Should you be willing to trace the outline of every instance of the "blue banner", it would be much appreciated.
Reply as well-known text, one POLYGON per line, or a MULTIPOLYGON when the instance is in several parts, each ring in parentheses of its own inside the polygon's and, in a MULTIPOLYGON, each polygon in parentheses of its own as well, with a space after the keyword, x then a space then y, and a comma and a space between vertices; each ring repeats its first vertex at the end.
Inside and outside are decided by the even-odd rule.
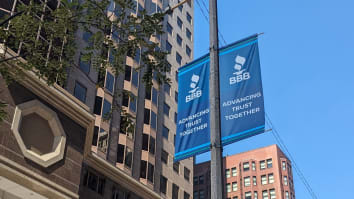
MULTIPOLYGON (((219 50, 220 100, 220 113, 222 145, 226 145, 251 136, 264 132, 265 123, 264 114, 264 106, 260 67, 257 36, 256 35, 231 44, 219 50)), ((208 54, 179 69, 178 77, 179 83, 177 130, 175 144, 175 162, 210 150, 209 105, 209 66, 210 62, 208 54)))

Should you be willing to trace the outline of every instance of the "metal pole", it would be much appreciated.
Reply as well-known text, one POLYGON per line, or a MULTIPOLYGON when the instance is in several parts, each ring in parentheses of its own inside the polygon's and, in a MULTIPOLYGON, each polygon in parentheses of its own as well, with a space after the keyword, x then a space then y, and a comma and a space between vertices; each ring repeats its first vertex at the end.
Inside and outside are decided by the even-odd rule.
POLYGON ((211 199, 222 199, 224 190, 223 189, 223 165, 222 150, 221 141, 220 118, 220 107, 219 84, 219 75, 218 36, 217 11, 217 0, 209 0, 209 9, 210 13, 209 17, 210 21, 210 74, 209 78, 210 94, 210 127, 211 149, 211 199))

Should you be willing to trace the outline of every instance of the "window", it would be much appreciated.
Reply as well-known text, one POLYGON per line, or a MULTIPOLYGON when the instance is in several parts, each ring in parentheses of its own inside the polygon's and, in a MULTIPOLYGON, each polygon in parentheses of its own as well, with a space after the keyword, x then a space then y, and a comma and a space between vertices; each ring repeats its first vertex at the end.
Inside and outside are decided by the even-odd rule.
POLYGON ((166 116, 169 117, 170 106, 165 103, 164 102, 164 106, 163 111, 166 116))
POLYGON ((188 168, 184 167, 184 177, 188 182, 190 179, 190 170, 188 168))
POLYGON ((179 162, 174 162, 173 166, 173 170, 178 173, 179 173, 179 162))
POLYGON ((245 195, 245 199, 251 199, 252 197, 252 196, 251 192, 246 192, 245 195))
POLYGON ((146 179, 146 175, 147 163, 145 160, 141 160, 140 173, 140 178, 142 178, 146 179))
POLYGON ((153 86, 152 91, 152 103, 156 105, 157 105, 157 101, 158 97, 156 96, 158 96, 157 91, 153 86))
POLYGON ((139 73, 134 69, 133 68, 132 79, 132 85, 136 87, 138 87, 139 75, 139 73))
POLYGON ((287 186, 288 185, 288 181, 287 176, 283 176, 284 184, 285 185, 287 186))
POLYGON ((256 191, 254 191, 254 199, 258 199, 258 192, 256 191))
POLYGON ((191 54, 191 50, 187 44, 186 46, 186 53, 190 58, 191 54))
POLYGON ((175 184, 173 182, 172 191, 172 199, 178 199, 178 197, 179 187, 175 184))
POLYGON ((194 185, 198 185, 198 176, 194 176, 193 179, 193 183, 194 185))
POLYGON ((174 116, 174 123, 177 124, 177 113, 175 111, 174 116))
POLYGON ((167 83, 165 83, 164 86, 164 92, 169 95, 170 95, 171 86, 167 83))
POLYGON ((225 172, 225 174, 226 178, 230 178, 230 169, 226 169, 225 172))
POLYGON ((266 185, 267 183, 267 179, 266 175, 262 175, 261 178, 261 183, 262 185, 266 185))
POLYGON ((177 23, 178 27, 182 29, 182 27, 183 23, 181 19, 177 16, 177 23))
POLYGON ((257 185, 257 180, 256 176, 253 176, 253 185, 257 186, 255 185, 257 185))
POLYGON ((163 126, 163 131, 162 136, 166 139, 168 140, 169 134, 169 129, 165 126, 163 126))
POLYGON ((166 42, 166 51, 168 51, 168 53, 171 53, 172 49, 172 45, 167 41, 166 42))
POLYGON ((161 153, 161 161, 166 164, 168 163, 168 153, 164 150, 162 150, 161 153))
POLYGON ((262 170, 266 168, 265 163, 265 161, 263 160, 261 161, 260 162, 260 170, 262 170))
POLYGON ((243 171, 249 171, 249 162, 245 162, 247 163, 243 163, 243 171))
MULTIPOLYGON (((178 5, 178 9, 182 12, 183 8, 183 4, 179 6, 178 5)), ((181 2, 178 0, 178 4, 179 3, 181 2)))
POLYGON ((136 96, 134 96, 132 95, 130 99, 130 101, 129 110, 135 113, 136 111, 137 101, 136 96))
POLYGON ((142 146, 142 150, 148 151, 148 146, 150 145, 148 143, 149 139, 149 135, 144 133, 143 132, 142 146))
POLYGON ((148 176, 147 177, 148 181, 152 182, 153 184, 154 174, 154 165, 153 165, 150 163, 148 163, 148 176))
POLYGON ((85 74, 89 74, 90 70, 90 62, 88 61, 84 61, 82 58, 82 56, 84 55, 80 54, 79 63, 79 67, 85 74))
POLYGON ((274 183, 274 176, 271 172, 271 174, 268 174, 268 181, 270 184, 274 183))
POLYGON ((102 105, 103 98, 99 96, 96 96, 95 99, 94 110, 94 114, 101 115, 102 105))
POLYGON ((75 83, 74 94, 75 97, 84 103, 85 103, 86 98, 86 94, 87 90, 86 87, 85 87, 80 83, 76 81, 75 83))
POLYGON ((205 194, 204 189, 200 189, 202 190, 199 190, 199 199, 204 199, 205 197, 205 196, 204 192, 205 194))
POLYGON ((172 35, 173 29, 173 28, 167 21, 167 27, 166 25, 167 32, 171 35, 172 35))
POLYGON ((187 21, 190 23, 192 23, 192 17, 191 16, 187 11, 186 15, 187 21))
POLYGON ((92 33, 90 32, 86 32, 86 30, 83 34, 83 40, 88 43, 90 44, 91 43, 90 39, 92 35, 92 33))
POLYGON ((155 137, 154 139, 151 135, 150 137, 149 148, 149 154, 150 152, 153 156, 155 153, 155 137))
POLYGON ((175 91, 175 102, 178 103, 178 93, 179 92, 175 91))
POLYGON ((230 170, 232 170, 232 176, 237 176, 237 169, 238 168, 234 167, 230 170))
POLYGON ((232 182, 232 191, 237 191, 238 187, 237 182, 232 182))
POLYGON ((284 170, 285 172, 286 168, 286 162, 284 161, 282 161, 282 170, 284 170))
POLYGON ((200 175, 202 176, 199 176, 199 184, 204 184, 204 175, 200 175))
POLYGON ((184 191, 184 199, 190 199, 190 195, 188 193, 184 191))
POLYGON ((285 193, 285 199, 289 199, 289 192, 287 190, 285 193))
POLYGON ((125 67, 125 80, 127 81, 131 81, 131 67, 127 65, 125 67))
POLYGON ((179 65, 181 65, 182 61, 182 59, 181 55, 177 52, 176 53, 176 60, 179 65))
POLYGON ((98 126, 94 126, 94 133, 92 141, 92 145, 95 146, 97 145, 98 133, 99 127, 98 126))
POLYGON ((238 196, 235 196, 231 199, 238 199, 238 196))
POLYGON ((272 159, 267 159, 267 168, 272 168, 272 159))
POLYGON ((193 199, 195 199, 199 198, 199 191, 194 191, 193 194, 193 199))
POLYGON ((117 155, 117 162, 119 163, 123 163, 124 159, 124 155, 125 147, 124 145, 118 144, 117 155))
POLYGON ((100 195, 104 195, 103 194, 105 183, 105 179, 102 177, 100 177, 92 172, 88 171, 86 171, 84 175, 84 181, 83 179, 84 186, 85 186, 94 191, 100 194, 100 195))
POLYGON ((229 183, 227 183, 226 187, 227 193, 231 192, 231 184, 229 183))
POLYGON ((145 124, 149 125, 150 123, 150 109, 146 109, 145 107, 144 112, 144 124, 145 124))
POLYGON ((130 168, 131 168, 132 158, 132 150, 128 147, 126 147, 125 163, 125 165, 129 167, 130 168))
POLYGON ((276 197, 275 189, 270 189, 269 191, 270 197, 270 199, 275 199, 276 197))
POLYGON ((262 199, 268 199, 268 192, 269 191, 266 190, 262 191, 262 199))
POLYGON ((252 170, 255 171, 256 169, 256 165, 254 161, 252 161, 252 170))
POLYGON ((188 28, 186 28, 186 35, 189 40, 192 40, 192 34, 188 28))
POLYGON ((246 187, 251 185, 250 181, 250 177, 244 177, 244 186, 246 187))
POLYGON ((176 40, 178 45, 181 46, 182 46, 182 39, 177 33, 176 40))
POLYGON ((178 82, 178 71, 176 71, 175 76, 176 82, 178 82))
POLYGON ((163 176, 161 174, 160 179, 160 192, 166 194, 167 188, 167 179, 163 176))
POLYGON ((156 113, 153 111, 151 111, 151 120, 150 125, 151 123, 151 128, 156 130, 156 126, 157 125, 156 121, 157 123, 156 118, 156 113))
POLYGON ((102 115, 103 117, 107 117, 111 110, 111 103, 105 99, 104 98, 103 108, 102 115))
POLYGON ((123 91, 122 102, 122 106, 128 107, 129 105, 129 93, 128 95, 127 91, 123 91))
POLYGON ((111 73, 107 71, 106 80, 105 87, 109 92, 113 93, 114 83, 114 77, 111 73))

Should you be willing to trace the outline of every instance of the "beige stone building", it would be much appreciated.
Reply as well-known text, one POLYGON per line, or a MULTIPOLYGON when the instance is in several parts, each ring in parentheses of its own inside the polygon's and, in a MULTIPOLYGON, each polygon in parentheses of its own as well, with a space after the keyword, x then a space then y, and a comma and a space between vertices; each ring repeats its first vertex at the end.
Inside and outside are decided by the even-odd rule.
MULTIPOLYGON (((50 87, 40 80, 31 72, 25 73, 25 80, 13 83, 7 87, 2 79, 0 83, 1 91, 0 100, 9 104, 8 109, 8 118, 0 125, 0 197, 7 199, 28 198, 132 198, 192 198, 193 188, 192 178, 193 174, 193 158, 187 159, 175 164, 173 160, 176 124, 178 90, 177 83, 177 68, 193 60, 193 2, 177 7, 163 22, 166 33, 153 39, 160 43, 160 47, 171 52, 167 58, 172 70, 168 75, 172 81, 172 84, 159 85, 154 81, 152 90, 146 90, 141 81, 142 73, 134 70, 140 63, 140 57, 127 57, 127 67, 124 74, 115 79, 109 68, 104 74, 100 74, 88 64, 81 62, 81 50, 87 45, 88 35, 80 30, 76 33, 78 44, 74 66, 69 70, 66 84, 62 87, 55 84, 50 87), (122 129, 119 114, 111 121, 103 121, 102 116, 111 110, 114 87, 132 92, 136 100, 123 95, 121 102, 125 110, 135 116, 135 125, 134 134, 122 129), (104 86, 97 89, 96 84, 99 78, 104 78, 104 86)), ((151 13, 160 11, 177 4, 179 0, 136 0, 135 15, 144 7, 151 13)), ((0 2, 0 15, 12 15, 19 4, 27 4, 28 0, 10 0, 0 2)), ((61 1, 51 0, 49 5, 43 2, 43 8, 47 10, 55 9, 61 1)), ((7 56, 15 56, 21 53, 21 46, 12 46, 7 56)), ((38 39, 42 38, 40 31, 38 31, 38 39)))
MULTIPOLYGON (((290 161, 280 149, 277 145, 272 145, 267 147, 257 149, 229 156, 224 157, 224 172, 225 176, 224 181, 224 192, 228 199, 295 199, 295 195, 292 170, 290 161)), ((194 189, 193 198, 195 199, 210 198, 210 162, 205 162, 195 165, 194 170, 194 189)))

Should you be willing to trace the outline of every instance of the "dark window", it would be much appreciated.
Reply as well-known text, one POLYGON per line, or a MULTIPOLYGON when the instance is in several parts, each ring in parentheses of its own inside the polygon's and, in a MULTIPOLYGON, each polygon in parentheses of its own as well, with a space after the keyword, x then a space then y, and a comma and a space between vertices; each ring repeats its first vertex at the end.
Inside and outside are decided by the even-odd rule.
POLYGON ((191 23, 192 23, 192 19, 191 15, 187 12, 186 17, 188 22, 191 23))
POLYGON ((179 65, 181 65, 182 61, 182 59, 181 55, 177 52, 176 53, 176 60, 179 65))
POLYGON ((168 22, 167 24, 167 28, 166 26, 167 32, 171 35, 172 35, 173 29, 173 28, 168 22))
POLYGON ((110 73, 107 71, 106 81, 105 85, 106 89, 112 93, 113 93, 114 81, 114 76, 110 73))
POLYGON ((187 27, 186 30, 186 35, 189 40, 191 40, 192 35, 189 29, 187 27))
POLYGON ((179 162, 174 162, 173 165, 173 170, 178 173, 179 173, 179 164, 180 166, 179 162))
POLYGON ((179 92, 175 91, 175 102, 178 103, 178 93, 179 92))
POLYGON ((155 140, 151 135, 150 138, 149 147, 149 151, 151 154, 155 154, 155 140))
POLYGON ((117 153, 117 162, 119 163, 123 163, 124 159, 124 155, 125 147, 124 145, 118 144, 117 153))
POLYGON ((150 100, 151 100, 151 88, 149 89, 146 88, 145 91, 145 99, 150 100))
POLYGON ((132 81, 132 85, 135 85, 133 86, 138 87, 139 75, 139 73, 134 69, 133 68, 132 81))
POLYGON ((200 175, 202 176, 199 176, 199 184, 204 184, 204 175, 200 175))
POLYGON ((148 151, 148 150, 149 142, 148 144, 149 140, 149 135, 147 134, 143 134, 142 145, 142 150, 148 151))
POLYGON ((102 195, 103 195, 104 191, 105 181, 105 179, 101 177, 99 177, 95 174, 89 171, 88 170, 84 176, 84 186, 86 186, 90 189, 102 195))
POLYGON ((169 117, 170 106, 165 103, 164 102, 164 106, 163 111, 166 116, 169 117))
POLYGON ((156 89, 154 88, 152 88, 152 100, 153 104, 157 105, 158 94, 156 89))
POLYGON ((131 167, 132 159, 132 150, 130 148, 126 147, 125 163, 125 165, 129 167, 130 168, 131 167))
POLYGON ((176 125, 177 122, 177 113, 175 111, 174 116, 174 121, 176 125))
POLYGON ((89 43, 90 46, 92 44, 90 40, 90 39, 92 35, 92 33, 90 32, 86 32, 86 30, 83 34, 83 40, 88 43, 89 43))
POLYGON ((97 145, 98 133, 99 127, 98 126, 94 126, 94 133, 92 141, 92 145, 95 146, 97 145))
POLYGON ((272 159, 267 159, 267 168, 272 168, 272 159))
POLYGON ((156 121, 156 113, 153 111, 151 111, 151 128, 156 129, 157 124, 156 121))
POLYGON ((186 44, 186 53, 190 58, 191 54, 191 50, 186 44))
POLYGON ((131 67, 127 65, 126 64, 125 71, 125 80, 127 81, 131 81, 131 67))
POLYGON ((181 29, 183 24, 183 23, 181 19, 177 16, 177 24, 181 29))
POLYGON ((111 110, 111 103, 105 99, 104 98, 103 108, 102 115, 103 117, 107 117, 108 115, 106 114, 109 114, 111 110))
POLYGON ((94 110, 94 114, 101 115, 102 105, 103 98, 99 96, 96 96, 95 99, 94 110))
POLYGON ((182 38, 177 34, 176 40, 179 46, 182 46, 182 38))
POLYGON ((200 199, 204 199, 205 197, 204 193, 204 189, 200 189, 202 190, 199 190, 199 197, 200 199))
POLYGON ((83 85, 76 81, 75 83, 74 94, 75 97, 84 103, 85 103, 86 95, 86 91, 87 91, 86 87, 83 86, 83 85))
POLYGON ((164 138, 166 138, 168 141, 169 133, 169 129, 167 127, 163 126, 163 134, 162 134, 164 138))
POLYGON ((178 71, 176 71, 175 76, 176 82, 178 82, 178 71))
POLYGON ((190 179, 190 170, 188 168, 184 167, 184 177, 188 182, 190 179))
POLYGON ((140 61, 140 53, 141 55, 140 49, 136 49, 135 56, 134 54, 134 59, 138 64, 140 61))
POLYGON ((178 199, 178 197, 179 187, 175 184, 173 182, 172 191, 172 199, 178 199))
POLYGON ((154 165, 153 165, 150 163, 148 163, 148 175, 147 179, 151 182, 153 182, 154 174, 154 165))
POLYGON ((170 63, 168 61, 166 64, 166 68, 169 73, 171 73, 171 69, 172 67, 170 63))
POLYGON ((130 101, 129 109, 133 112, 136 112, 137 101, 135 96, 131 96, 130 101))
POLYGON ((145 107, 144 112, 144 124, 145 124, 149 125, 150 123, 150 109, 146 109, 145 107))
POLYGON ((90 70, 90 62, 82 60, 82 56, 84 55, 80 54, 79 67, 85 74, 89 74, 90 70))
POLYGON ((166 51, 168 51, 168 53, 171 53, 172 49, 172 45, 167 41, 166 42, 166 51))
POLYGON ((199 191, 194 191, 193 193, 193 197, 194 199, 198 199, 199 197, 199 191))
POLYGON ((164 86, 164 90, 169 96, 170 94, 171 86, 167 83, 165 83, 164 86))
POLYGON ((146 172, 147 166, 147 162, 143 160, 141 160, 140 174, 140 178, 142 178, 146 179, 146 172))
POLYGON ((104 194, 105 179, 100 177, 99 179, 98 188, 97 192, 102 195, 104 194))
POLYGON ((129 94, 127 92, 129 91, 123 91, 122 104, 122 106, 128 107, 129 103, 129 94))
POLYGON ((193 177, 193 183, 194 185, 198 185, 198 176, 194 176, 196 177, 193 177))
POLYGON ((190 195, 188 193, 184 191, 184 199, 190 199, 190 195))
POLYGON ((166 164, 168 163, 168 153, 166 151, 162 150, 161 153, 161 161, 166 164))
POLYGON ((166 194, 167 186, 167 179, 163 176, 161 174, 160 179, 160 192, 166 194))
POLYGON ((183 4, 179 6, 178 8, 182 13, 183 8, 183 4))

